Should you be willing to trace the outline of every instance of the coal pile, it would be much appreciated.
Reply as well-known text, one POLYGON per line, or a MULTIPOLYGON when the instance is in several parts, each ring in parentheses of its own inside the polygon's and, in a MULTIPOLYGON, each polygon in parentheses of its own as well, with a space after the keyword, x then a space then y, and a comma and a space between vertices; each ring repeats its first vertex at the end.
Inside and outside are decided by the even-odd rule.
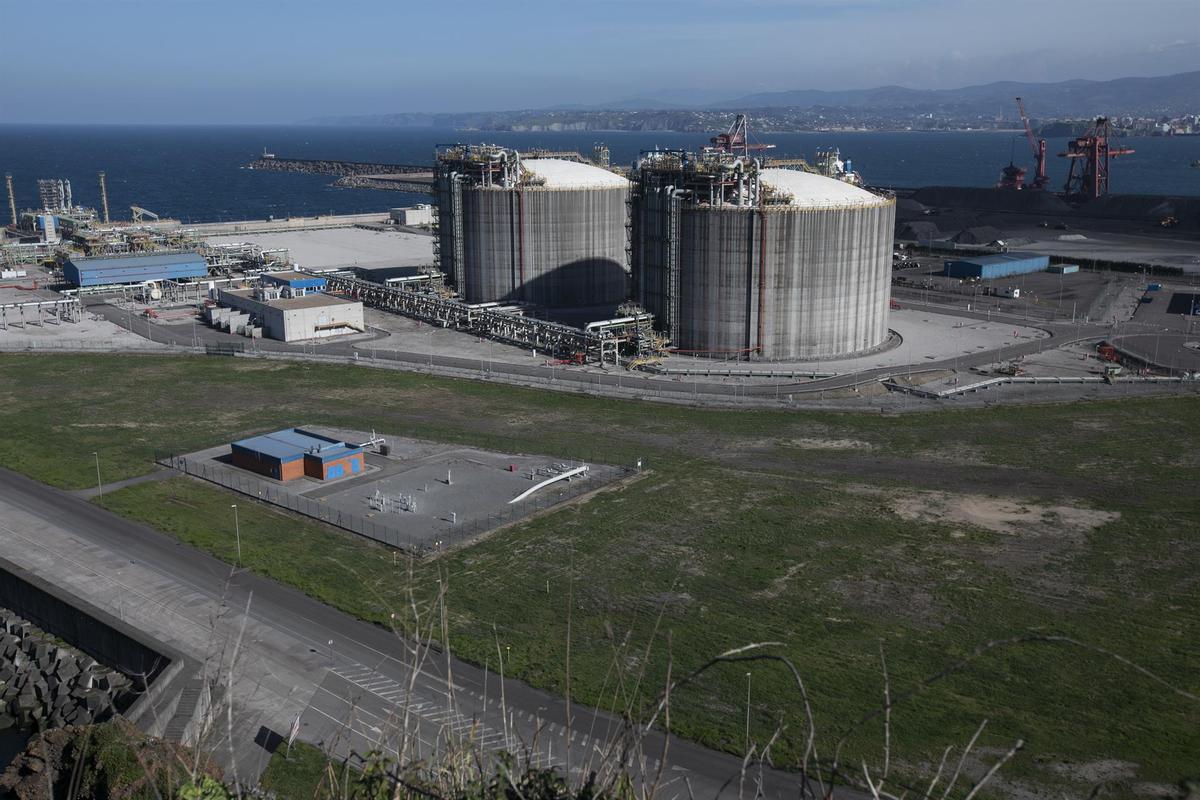
POLYGON ((992 226, 973 226, 963 230, 953 237, 954 243, 973 245, 987 245, 1006 239, 1005 234, 992 226))
POLYGON ((1157 225, 1163 218, 1172 217, 1176 220, 1175 226, 1180 230, 1200 230, 1200 197, 1188 197, 1145 195, 1111 195, 1089 201, 1079 208, 1079 214, 1099 218, 1111 218, 1127 220, 1137 220, 1157 225))
POLYGON ((928 207, 993 212, 1060 215, 1072 213, 1072 208, 1061 198, 1050 192, 1024 191, 1003 191, 992 189, 969 187, 922 187, 913 194, 912 199, 928 207))
POLYGON ((941 239, 943 235, 937 224, 932 222, 914 221, 898 225, 896 239, 911 241, 931 241, 941 239))
POLYGON ((67 725, 84 725, 107 720, 131 703, 135 695, 133 684, 129 678, 52 636, 11 611, 0 609, 0 731, 16 728, 55 728, 67 725))

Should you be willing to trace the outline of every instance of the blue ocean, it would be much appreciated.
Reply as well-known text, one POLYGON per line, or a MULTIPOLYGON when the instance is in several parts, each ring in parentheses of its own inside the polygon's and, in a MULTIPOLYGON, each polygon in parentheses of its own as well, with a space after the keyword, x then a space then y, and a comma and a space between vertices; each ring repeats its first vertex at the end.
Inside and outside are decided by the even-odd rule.
MULTIPOLYGON (((426 196, 355 189, 334 189, 328 176, 252 171, 241 168, 266 149, 281 157, 429 164, 437 143, 484 141, 521 148, 590 151, 598 141, 609 145, 614 163, 631 163, 643 148, 698 148, 708 143, 704 135, 654 132, 521 133, 410 129, 283 126, 0 126, 0 171, 13 174, 18 207, 37 205, 37 178, 70 178, 76 203, 98 206, 97 171, 106 171, 111 215, 127 219, 131 204, 190 223, 278 216, 368 212, 426 201, 426 196)), ((1009 160, 1032 167, 1024 135, 997 132, 895 133, 841 132, 755 135, 759 141, 776 145, 771 156, 811 158, 817 149, 837 147, 871 185, 889 187, 936 185, 991 186, 1009 160)), ((1200 157, 1200 137, 1124 138, 1137 153, 1119 158, 1112 167, 1114 193, 1200 195, 1200 169, 1189 166, 1200 157)), ((1065 140, 1049 140, 1051 184, 1059 187, 1066 176, 1066 160, 1052 155, 1065 149, 1065 140)))

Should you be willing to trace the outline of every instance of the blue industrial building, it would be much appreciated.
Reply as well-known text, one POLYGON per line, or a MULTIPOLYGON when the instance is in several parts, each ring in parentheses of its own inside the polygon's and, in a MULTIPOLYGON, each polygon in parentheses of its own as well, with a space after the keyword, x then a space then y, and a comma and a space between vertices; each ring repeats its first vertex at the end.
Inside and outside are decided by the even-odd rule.
POLYGON ((299 297, 311 292, 321 292, 325 290, 327 283, 325 278, 291 271, 275 273, 264 273, 260 276, 263 283, 289 289, 291 297, 299 297))
POLYGON ((365 467, 364 450, 361 446, 350 445, 332 438, 297 428, 291 428, 234 442, 231 446, 232 461, 237 466, 278 480, 285 481, 307 476, 320 480, 330 480, 364 472, 365 467))
POLYGON ((944 276, 964 278, 992 279, 1042 271, 1049 267, 1049 256, 1026 252, 1012 252, 999 254, 963 257, 944 261, 944 276))
POLYGON ((82 287, 137 283, 207 277, 208 273, 207 263, 203 257, 195 252, 171 254, 143 254, 106 257, 85 258, 73 257, 67 261, 63 268, 65 280, 74 285, 82 287))

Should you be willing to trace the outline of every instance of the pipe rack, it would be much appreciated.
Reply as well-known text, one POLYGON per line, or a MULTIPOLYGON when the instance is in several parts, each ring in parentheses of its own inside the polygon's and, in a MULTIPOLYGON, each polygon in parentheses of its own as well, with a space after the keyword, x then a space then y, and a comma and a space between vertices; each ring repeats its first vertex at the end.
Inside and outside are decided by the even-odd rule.
POLYGON ((586 363, 617 363, 619 338, 608 332, 590 332, 559 323, 527 317, 491 308, 478 308, 460 301, 383 285, 341 275, 326 275, 328 290, 346 294, 372 307, 406 316, 446 328, 450 328, 508 343, 540 350, 554 356, 568 356, 583 352, 586 363))

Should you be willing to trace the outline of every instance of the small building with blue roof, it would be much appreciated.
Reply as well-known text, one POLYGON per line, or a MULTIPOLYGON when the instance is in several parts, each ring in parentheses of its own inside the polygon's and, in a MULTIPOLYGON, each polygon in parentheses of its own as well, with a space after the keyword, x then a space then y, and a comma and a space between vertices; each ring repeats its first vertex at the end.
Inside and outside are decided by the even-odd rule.
POLYGON ((365 468, 364 448, 298 428, 291 428, 232 442, 232 460, 235 466, 282 481, 308 477, 318 480, 330 480, 362 473, 365 468))

